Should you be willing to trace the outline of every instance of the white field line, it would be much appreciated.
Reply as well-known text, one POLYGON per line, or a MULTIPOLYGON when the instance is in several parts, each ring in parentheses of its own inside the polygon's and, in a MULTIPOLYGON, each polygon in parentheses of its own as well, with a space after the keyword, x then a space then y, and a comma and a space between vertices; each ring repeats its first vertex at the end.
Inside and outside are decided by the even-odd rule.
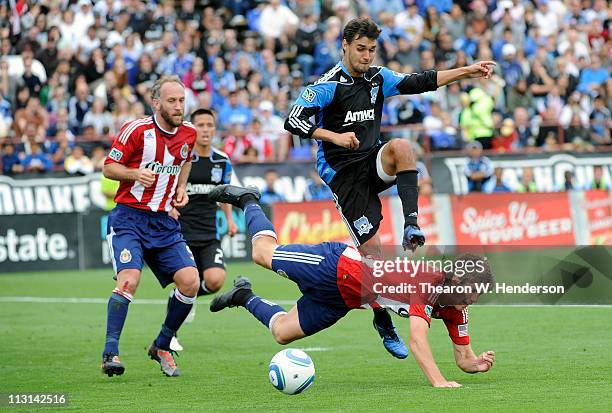
MULTIPOLYGON (((92 298, 70 297, 42 297, 20 296, 0 296, 0 303, 49 303, 72 304, 108 304, 108 298, 92 298)), ((135 299, 132 304, 163 305, 167 305, 167 299, 135 299)), ((296 300, 279 300, 275 303, 282 305, 288 305, 295 304, 296 300)), ((209 299, 207 300, 197 300, 198 304, 208 305, 212 301, 209 299)))
MULTIPOLYGON (((20 296, 0 296, 0 303, 49 303, 72 304, 108 304, 108 298, 93 298, 71 297, 42 297, 20 296)), ((592 308, 612 308, 612 305, 604 304, 561 304, 557 305, 539 304, 486 304, 480 305, 476 304, 475 307, 490 307, 494 308, 501 307, 535 308, 546 307, 592 308)), ((135 299, 133 303, 137 304, 158 305, 167 305, 167 299, 135 299)), ((275 300, 276 303, 282 305, 292 305, 297 302, 294 300, 275 300)), ((210 299, 206 300, 198 300, 198 304, 206 305, 210 304, 210 299)))

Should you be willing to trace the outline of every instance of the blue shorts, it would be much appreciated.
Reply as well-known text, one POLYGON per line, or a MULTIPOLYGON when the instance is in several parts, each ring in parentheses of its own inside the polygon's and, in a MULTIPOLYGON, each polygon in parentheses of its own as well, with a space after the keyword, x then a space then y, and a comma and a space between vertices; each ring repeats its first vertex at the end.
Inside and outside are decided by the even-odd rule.
POLYGON ((296 283, 303 294, 297 303, 300 326, 306 335, 311 335, 331 326, 347 314, 349 310, 341 296, 337 286, 337 267, 339 258, 347 247, 346 244, 334 242, 325 242, 317 245, 294 244, 278 246, 272 257, 272 270, 296 283))
POLYGON ((125 269, 135 269, 142 270, 145 261, 157 278, 163 288, 173 282, 174 274, 179 270, 186 267, 196 267, 194 258, 181 234, 179 222, 164 212, 156 212, 141 210, 119 204, 109 214, 107 224, 107 238, 114 270, 116 274, 125 269))

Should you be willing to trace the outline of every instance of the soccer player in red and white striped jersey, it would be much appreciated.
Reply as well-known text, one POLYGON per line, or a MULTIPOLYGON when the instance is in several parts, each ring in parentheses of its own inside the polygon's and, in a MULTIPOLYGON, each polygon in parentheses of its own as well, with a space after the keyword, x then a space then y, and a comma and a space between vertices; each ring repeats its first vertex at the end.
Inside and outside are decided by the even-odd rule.
POLYGON ((139 283, 142 268, 145 260, 163 287, 173 282, 176 287, 160 332, 148 351, 149 356, 160 364, 162 372, 170 377, 180 375, 169 346, 170 341, 184 321, 195 301, 199 285, 198 274, 193 256, 181 234, 179 222, 167 214, 173 207, 180 208, 187 204, 188 198, 185 188, 191 167, 191 155, 196 139, 196 130, 190 123, 183 121, 185 94, 184 86, 177 76, 161 77, 152 87, 151 96, 155 115, 127 123, 116 138, 104 166, 103 172, 106 178, 121 181, 115 200, 118 204, 109 214, 107 228, 107 238, 117 282, 109 301, 108 309, 106 342, 103 354, 102 371, 110 376, 124 373, 124 367, 119 358, 118 342, 127 315, 128 307, 139 283))

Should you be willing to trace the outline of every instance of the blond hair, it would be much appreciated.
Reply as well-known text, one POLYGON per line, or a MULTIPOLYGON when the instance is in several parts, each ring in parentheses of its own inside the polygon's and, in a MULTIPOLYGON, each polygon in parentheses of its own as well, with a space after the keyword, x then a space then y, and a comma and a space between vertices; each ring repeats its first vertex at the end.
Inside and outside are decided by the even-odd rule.
POLYGON ((184 88, 186 88, 180 78, 176 75, 169 76, 163 76, 158 79, 154 84, 151 89, 151 99, 160 99, 160 91, 163 84, 168 83, 177 83, 184 88))

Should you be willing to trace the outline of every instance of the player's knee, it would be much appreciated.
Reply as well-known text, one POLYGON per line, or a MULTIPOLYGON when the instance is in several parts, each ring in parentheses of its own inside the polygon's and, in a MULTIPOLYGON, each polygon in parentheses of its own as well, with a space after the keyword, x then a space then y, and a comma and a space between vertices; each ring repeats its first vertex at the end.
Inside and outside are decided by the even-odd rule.
POLYGON ((197 293, 200 286, 200 281, 196 271, 194 271, 192 275, 181 277, 181 279, 175 281, 176 287, 184 294, 190 296, 195 296, 197 293))
POLYGON ((397 139, 392 139, 389 143, 392 154, 395 159, 403 159, 414 160, 414 152, 411 143, 407 139, 403 139, 395 138, 397 139))
POLYGON ((286 345, 292 342, 293 338, 281 329, 273 329, 272 333, 274 338, 277 343, 282 345, 286 345))
POLYGON ((285 345, 290 343, 295 340, 290 331, 286 328, 286 324, 283 323, 285 315, 280 315, 275 321, 271 328, 272 334, 275 340, 278 344, 285 345))
POLYGON ((119 290, 127 292, 130 294, 134 295, 137 289, 139 283, 140 273, 136 270, 131 270, 129 269, 121 271, 119 275, 118 273, 117 287, 119 290))
POLYGON ((211 274, 205 274, 204 278, 206 284, 206 288, 212 293, 219 291, 222 287, 224 283, 225 277, 225 271, 219 271, 211 274))

